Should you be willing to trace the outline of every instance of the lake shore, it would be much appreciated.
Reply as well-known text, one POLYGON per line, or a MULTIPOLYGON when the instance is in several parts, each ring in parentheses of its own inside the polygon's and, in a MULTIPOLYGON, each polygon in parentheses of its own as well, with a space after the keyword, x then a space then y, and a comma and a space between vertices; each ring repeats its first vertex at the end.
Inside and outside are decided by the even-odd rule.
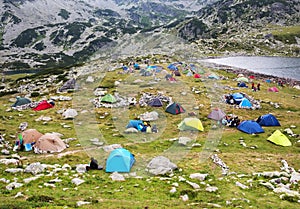
POLYGON ((266 74, 262 73, 255 72, 247 69, 245 69, 223 65, 218 64, 214 63, 209 63, 205 62, 204 65, 208 67, 214 68, 220 70, 227 71, 225 72, 231 73, 238 74, 236 75, 242 74, 246 77, 254 76, 255 78, 255 80, 260 80, 264 81, 269 80, 275 84, 277 85, 280 81, 281 81, 283 85, 287 85, 291 87, 298 86, 300 85, 300 80, 293 79, 289 78, 285 78, 273 75, 266 74))

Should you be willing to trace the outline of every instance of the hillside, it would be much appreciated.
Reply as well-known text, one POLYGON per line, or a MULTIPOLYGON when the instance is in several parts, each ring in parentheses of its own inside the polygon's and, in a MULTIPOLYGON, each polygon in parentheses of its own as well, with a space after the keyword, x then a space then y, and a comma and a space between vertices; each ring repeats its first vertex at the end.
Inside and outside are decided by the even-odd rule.
MULTIPOLYGON (((39 0, 27 1, 1 1, 4 6, 0 9, 1 19, 0 32, 1 44, 0 49, 3 56, 1 56, 2 70, 29 69, 33 68, 42 69, 49 69, 57 66, 68 67, 85 62, 97 52, 118 45, 123 40, 141 34, 153 34, 153 38, 159 32, 162 36, 167 33, 172 34, 190 42, 196 42, 198 46, 198 51, 202 56, 233 53, 245 54, 289 56, 299 56, 299 15, 299 1, 277 1, 273 0, 265 1, 167 1, 115 1, 111 0, 103 1, 82 1, 72 0, 66 1, 62 4, 58 1, 39 0)), ((171 42, 168 47, 173 47, 171 42)))
POLYGON ((263 78, 251 73, 244 74, 245 77, 255 76, 252 81, 256 84, 261 83, 260 91, 253 91, 248 83, 249 88, 237 88, 238 71, 234 73, 226 68, 204 67, 201 63, 189 61, 190 53, 178 47, 179 53, 169 56, 160 54, 141 56, 116 57, 111 60, 98 60, 74 67, 67 72, 60 69, 34 74, 5 76, 0 91, 7 90, 0 98, 1 123, 0 131, 5 140, 1 143, 0 174, 0 208, 7 208, 126 208, 251 208, 296 208, 300 201, 299 178, 300 172, 299 145, 300 122, 299 99, 299 90, 288 85, 282 87, 277 85, 278 78, 265 77, 274 80, 270 84, 263 78), (37 129, 41 134, 57 132, 69 147, 60 152, 37 154, 32 151, 12 151, 20 125, 25 122, 29 123, 27 129, 37 129), (222 126, 215 121, 208 118, 209 113, 217 107, 221 109, 229 115, 234 114, 241 120, 255 120, 261 115, 272 113, 280 122, 280 126, 263 127, 265 133, 247 134, 234 127, 222 126), (120 181, 111 179, 114 175, 103 170, 85 170, 92 157, 96 158, 101 166, 105 167, 110 148, 122 146, 135 155, 135 161, 130 173, 119 173, 118 178, 125 178, 120 181), (147 112, 158 112, 158 119, 150 122, 152 126, 157 125, 158 132, 148 133, 136 130, 135 133, 125 133, 128 122, 147 112), (168 103, 164 99, 162 108, 145 105, 145 94, 163 96, 181 104, 186 112, 175 115, 165 112, 168 103), (52 99, 55 103, 54 107, 39 111, 28 108, 21 110, 14 109, 10 106, 16 101, 16 96, 25 96, 35 102, 52 99), (160 168, 161 175, 155 175, 146 170, 148 163, 156 156, 166 156, 178 168, 172 170, 160 168), (223 95, 242 92, 255 104, 255 108, 245 109, 225 103, 223 95), (291 146, 284 147, 273 144, 266 139, 276 130, 280 130, 291 141, 291 146), (178 126, 184 118, 199 118, 204 129, 180 130, 178 126), (172 74, 170 64, 176 65, 182 76, 174 76, 176 81, 165 80, 166 72, 172 74), (76 78, 77 89, 69 89, 64 92, 58 92, 70 78, 76 78), (106 93, 114 95, 118 102, 114 103, 100 102, 106 93), (70 108, 75 109, 78 114, 66 120, 64 112, 70 108), (132 67, 133 62, 139 63, 140 70, 123 70, 124 66, 132 67), (200 78, 195 78, 186 74, 186 68, 195 70, 200 78), (275 86, 279 89, 279 93, 267 91, 275 86), (131 99, 135 98, 136 103, 128 104, 131 99), (19 158, 23 164, 17 166, 19 158), (147 64, 152 66, 149 71, 147 64))

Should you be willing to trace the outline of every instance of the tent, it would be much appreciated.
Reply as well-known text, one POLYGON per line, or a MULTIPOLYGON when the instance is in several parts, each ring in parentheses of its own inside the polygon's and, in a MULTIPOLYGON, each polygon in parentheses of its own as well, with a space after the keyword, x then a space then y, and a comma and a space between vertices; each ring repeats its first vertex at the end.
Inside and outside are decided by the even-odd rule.
POLYGON ((153 98, 148 104, 149 106, 156 107, 162 107, 163 105, 162 101, 157 97, 153 98))
POLYGON ((60 152, 66 149, 66 145, 60 138, 57 134, 46 133, 46 134, 42 136, 39 138, 34 146, 37 150, 44 152, 60 152))
POLYGON ((175 103, 170 104, 166 109, 165 111, 169 113, 174 115, 178 114, 183 113, 185 112, 184 108, 178 103, 177 103, 173 102, 175 103))
POLYGON ((136 128, 137 130, 141 130, 143 127, 143 121, 139 120, 130 120, 127 126, 125 127, 128 128, 136 128))
POLYGON ((256 121, 258 123, 260 124, 258 125, 265 126, 280 126, 280 124, 276 117, 274 115, 270 114, 265 114, 267 115, 263 115, 259 117, 256 121))
POLYGON ((279 92, 278 88, 274 87, 272 87, 267 90, 270 92, 279 92))
POLYGON ((24 98, 18 96, 16 97, 16 101, 12 106, 12 107, 16 107, 31 103, 31 100, 27 98, 24 97, 24 98))
POLYGON ((174 75, 177 76, 181 76, 180 72, 178 71, 174 71, 174 75))
POLYGON ((237 129, 241 131, 249 134, 261 133, 265 132, 264 131, 260 125, 255 121, 250 120, 246 120, 242 122, 237 126, 237 129))
POLYGON ((208 75, 208 78, 213 79, 217 79, 218 81, 219 77, 220 76, 216 76, 218 75, 211 73, 213 74, 208 75))
POLYGON ((249 82, 248 78, 244 77, 240 77, 236 79, 238 80, 236 81, 241 82, 249 82))
POLYGON ((233 99, 238 102, 240 102, 244 97, 244 95, 240 93, 236 93, 232 94, 233 99))
POLYGON ((106 162, 106 172, 129 172, 135 161, 134 155, 132 154, 127 150, 123 148, 117 148, 110 152, 109 156, 106 162))
POLYGON ((112 95, 110 94, 106 94, 105 96, 101 98, 101 102, 112 103, 116 103, 117 102, 116 98, 112 95))
POLYGON ((165 77, 166 80, 168 80, 173 77, 172 76, 171 74, 166 74, 165 77))
POLYGON ((243 98, 240 103, 239 106, 241 108, 251 108, 252 106, 251 102, 246 98, 243 98))
POLYGON ((44 110, 46 109, 53 108, 54 106, 54 102, 49 102, 46 100, 41 101, 34 109, 33 107, 33 110, 38 111, 44 110))
POLYGON ((201 78, 201 75, 199 74, 194 74, 194 78, 201 78))
POLYGON ((72 78, 70 79, 66 82, 64 83, 62 87, 59 88, 60 93, 61 92, 65 92, 66 91, 75 89, 76 82, 75 78, 72 78))
POLYGON ((238 87, 243 87, 247 88, 248 86, 244 83, 246 82, 240 82, 242 83, 238 83, 238 87))
POLYGON ((171 70, 175 70, 174 71, 178 70, 178 69, 175 65, 171 64, 167 67, 167 68, 171 70))
POLYGON ((183 130, 181 131, 187 130, 200 131, 204 131, 203 125, 202 125, 201 121, 197 118, 186 118, 178 124, 178 129, 183 130))
POLYGON ((28 129, 22 132, 23 144, 27 144, 30 143, 30 144, 35 142, 42 136, 44 135, 35 129, 28 129))
POLYGON ((271 136, 267 138, 267 140, 277 145, 284 146, 290 146, 292 145, 289 139, 282 133, 278 130, 276 130, 271 136))
POLYGON ((221 109, 217 108, 213 109, 212 111, 208 116, 209 119, 212 119, 218 121, 222 120, 226 115, 221 109))
POLYGON ((190 70, 186 75, 186 76, 190 76, 188 77, 193 76, 193 74, 190 70))

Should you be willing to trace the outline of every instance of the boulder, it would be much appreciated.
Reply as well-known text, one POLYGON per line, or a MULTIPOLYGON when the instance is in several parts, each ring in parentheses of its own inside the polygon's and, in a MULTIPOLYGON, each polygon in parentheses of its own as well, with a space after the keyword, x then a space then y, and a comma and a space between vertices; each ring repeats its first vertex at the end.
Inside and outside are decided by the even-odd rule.
POLYGON ((188 143, 192 141, 193 140, 188 137, 179 137, 178 142, 181 146, 182 145, 186 146, 187 144, 188 143))
POLYGON ((21 183, 13 182, 9 184, 6 186, 7 191, 8 190, 12 190, 16 188, 18 188, 24 185, 21 183))
POLYGON ((177 165, 173 163, 167 158, 163 156, 159 156, 152 159, 147 166, 147 171, 154 175, 163 175, 169 173, 170 173, 175 169, 177 169, 177 165))
POLYGON ((29 173, 33 173, 31 174, 35 175, 44 171, 45 167, 39 162, 35 163, 33 163, 29 165, 25 168, 24 172, 29 173))
POLYGON ((118 173, 119 172, 113 172, 110 176, 110 178, 114 181, 125 181, 125 177, 123 175, 118 173))
POLYGON ((138 130, 135 128, 132 127, 127 129, 123 132, 128 133, 138 133, 138 130))
POLYGON ((84 180, 78 178, 74 178, 74 180, 73 178, 71 182, 77 186, 85 182, 84 180))
POLYGON ((190 178, 193 179, 197 179, 201 181, 204 181, 205 179, 208 175, 208 174, 194 173, 195 174, 190 174, 190 178))

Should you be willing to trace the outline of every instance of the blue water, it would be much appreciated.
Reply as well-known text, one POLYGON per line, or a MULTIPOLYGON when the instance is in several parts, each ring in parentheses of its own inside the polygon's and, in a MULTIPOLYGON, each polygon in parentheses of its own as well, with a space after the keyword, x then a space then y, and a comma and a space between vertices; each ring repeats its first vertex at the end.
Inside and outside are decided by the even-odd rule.
POLYGON ((232 57, 223 57, 221 58, 205 59, 201 61, 223 65, 238 68, 244 69, 259 73, 281 77, 294 79, 300 81, 300 58, 277 57, 270 57, 250 56, 236 56, 232 57))

